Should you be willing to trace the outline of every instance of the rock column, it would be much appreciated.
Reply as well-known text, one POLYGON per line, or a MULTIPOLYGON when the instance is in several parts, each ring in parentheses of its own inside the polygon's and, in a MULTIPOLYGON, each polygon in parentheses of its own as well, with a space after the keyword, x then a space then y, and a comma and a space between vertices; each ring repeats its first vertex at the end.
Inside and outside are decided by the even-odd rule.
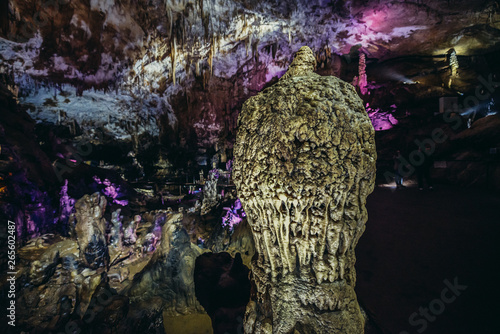
POLYGON ((366 198, 374 189, 376 152, 373 126, 353 86, 335 77, 323 77, 314 73, 315 59, 311 49, 302 46, 286 73, 279 82, 246 101, 239 117, 237 135, 234 151, 234 181, 252 230, 258 255, 252 262, 252 274, 257 290, 248 306, 245 318, 245 333, 331 333, 356 334, 363 333, 364 321, 355 294, 355 247, 364 230, 367 219, 366 198))

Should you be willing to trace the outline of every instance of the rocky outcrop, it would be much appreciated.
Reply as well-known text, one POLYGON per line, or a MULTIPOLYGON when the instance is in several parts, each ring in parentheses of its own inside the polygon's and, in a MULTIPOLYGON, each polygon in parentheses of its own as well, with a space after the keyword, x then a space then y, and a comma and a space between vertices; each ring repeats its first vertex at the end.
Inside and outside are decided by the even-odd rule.
POLYGON ((20 273, 20 279, 24 282, 24 287, 19 292, 18 298, 19 326, 22 331, 34 333, 62 332, 73 316, 84 316, 95 290, 101 281, 101 273, 80 266, 78 243, 74 240, 45 235, 34 240, 19 250, 19 255, 22 266, 20 273))
POLYGON ((109 255, 106 237, 106 221, 103 217, 107 203, 106 198, 98 193, 91 195, 85 195, 75 203, 75 210, 76 224, 75 229, 80 251, 80 257, 84 264, 94 269, 109 265, 109 255))
POLYGON ((256 294, 248 305, 245 320, 245 333, 363 333, 364 322, 354 291, 356 275, 354 267, 355 259, 355 247, 363 231, 367 219, 366 198, 374 188, 376 154, 373 128, 361 100, 351 85, 335 77, 321 77, 313 72, 316 61, 309 47, 301 47, 288 71, 278 83, 246 101, 238 121, 238 129, 235 147, 234 180, 250 224, 258 256, 252 263, 253 279, 256 285, 256 294))
POLYGON ((128 246, 135 244, 137 240, 137 236, 136 232, 137 226, 141 221, 141 216, 139 215, 135 215, 133 219, 129 222, 127 226, 124 230, 123 241, 124 244, 128 246))
POLYGON ((228 252, 232 257, 241 256, 243 264, 250 268, 251 266, 251 260, 255 253, 255 247, 251 229, 246 218, 243 218, 241 222, 232 229, 228 226, 217 226, 206 242, 206 247, 215 253, 228 252))
MULTIPOLYGON (((221 226, 220 219, 207 218, 203 225, 199 214, 176 212, 171 209, 150 211, 131 217, 127 207, 108 211, 111 217, 107 233, 104 215, 107 206, 104 195, 97 194, 85 195, 77 201, 68 223, 74 228, 69 239, 59 235, 46 234, 32 240, 18 251, 20 259, 20 269, 17 281, 23 285, 18 298, 21 330, 29 333, 54 332, 64 332, 66 327, 75 324, 85 333, 102 332, 138 333, 147 330, 158 330, 163 326, 166 333, 212 333, 212 321, 197 299, 195 292, 195 264, 200 254, 225 250, 223 266, 210 269, 220 273, 220 293, 225 296, 224 303, 210 309, 216 322, 214 328, 225 328, 221 333, 240 327, 249 293, 248 266, 254 250, 251 232, 245 220, 233 226, 221 226), (214 247, 196 246, 198 239, 205 240, 214 247), (239 290, 239 284, 244 284, 245 290, 239 290)), ((216 299, 217 295, 205 290, 216 299)), ((213 258, 221 258, 216 253, 213 258)))
POLYGON ((195 260, 202 252, 199 248, 190 242, 189 236, 186 231, 182 226, 182 222, 183 214, 170 211, 167 215, 161 230, 161 242, 147 267, 135 278, 128 295, 134 303, 150 299, 154 297, 160 297, 164 313, 170 316, 199 313, 204 313, 203 309, 196 299, 194 288, 194 274, 195 260))
POLYGON ((29 277, 33 285, 28 285, 19 293, 18 302, 18 315, 20 328, 33 333, 41 333, 56 332, 69 320, 69 316, 74 312, 78 297, 78 284, 74 279, 76 273, 74 260, 72 254, 73 250, 77 252, 77 245, 73 241, 67 240, 54 245, 43 254, 40 259, 34 262, 29 270, 29 277))

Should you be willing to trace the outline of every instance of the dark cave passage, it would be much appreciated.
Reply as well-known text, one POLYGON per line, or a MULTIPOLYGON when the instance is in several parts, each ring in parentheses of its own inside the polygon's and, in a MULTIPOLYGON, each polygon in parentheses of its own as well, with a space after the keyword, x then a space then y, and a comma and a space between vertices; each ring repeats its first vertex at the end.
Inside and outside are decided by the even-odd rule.
POLYGON ((221 253, 207 253, 203 254, 196 259, 194 275, 196 297, 211 318, 214 334, 233 334, 242 333, 243 320, 245 309, 250 297, 250 281, 248 276, 249 270, 242 262, 241 254, 237 253, 234 259, 226 251, 221 253))

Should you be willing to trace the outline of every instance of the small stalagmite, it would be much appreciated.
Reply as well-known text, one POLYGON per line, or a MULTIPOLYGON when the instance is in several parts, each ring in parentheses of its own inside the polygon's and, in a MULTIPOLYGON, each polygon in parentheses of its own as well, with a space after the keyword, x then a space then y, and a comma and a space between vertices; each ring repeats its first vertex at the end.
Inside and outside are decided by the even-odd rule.
POLYGON ((247 307, 244 328, 246 333, 331 333, 354 334, 363 333, 364 321, 354 290, 355 282, 355 248, 367 222, 366 199, 374 187, 376 154, 373 126, 353 86, 335 77, 329 76, 323 77, 313 73, 316 61, 310 47, 301 47, 286 73, 279 82, 246 101, 239 117, 235 148, 234 180, 250 224, 258 254, 252 262, 252 275, 257 290, 247 307))

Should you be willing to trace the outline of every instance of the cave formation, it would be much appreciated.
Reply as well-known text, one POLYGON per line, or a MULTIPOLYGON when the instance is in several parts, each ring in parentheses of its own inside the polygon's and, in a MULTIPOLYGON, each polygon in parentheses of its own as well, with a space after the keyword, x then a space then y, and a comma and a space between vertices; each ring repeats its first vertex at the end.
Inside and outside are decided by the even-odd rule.
POLYGON ((249 303, 245 326, 245 333, 291 333, 296 331, 304 333, 334 332, 363 333, 364 321, 355 294, 355 247, 364 229, 367 218, 365 203, 374 186, 376 157, 374 129, 359 97, 351 85, 331 76, 320 76, 314 72, 316 61, 310 48, 302 46, 281 81, 246 101, 241 111, 234 153, 234 180, 251 226, 258 256, 252 263, 252 271, 257 290, 256 300, 249 303))
POLYGON ((500 3, 496 0, 325 1, 217 0, 8 0, 0 3, 0 122, 1 290, 0 307, 8 313, 1 317, 7 333, 338 333, 495 333, 496 274, 492 264, 500 260, 496 244, 500 181, 500 3))

